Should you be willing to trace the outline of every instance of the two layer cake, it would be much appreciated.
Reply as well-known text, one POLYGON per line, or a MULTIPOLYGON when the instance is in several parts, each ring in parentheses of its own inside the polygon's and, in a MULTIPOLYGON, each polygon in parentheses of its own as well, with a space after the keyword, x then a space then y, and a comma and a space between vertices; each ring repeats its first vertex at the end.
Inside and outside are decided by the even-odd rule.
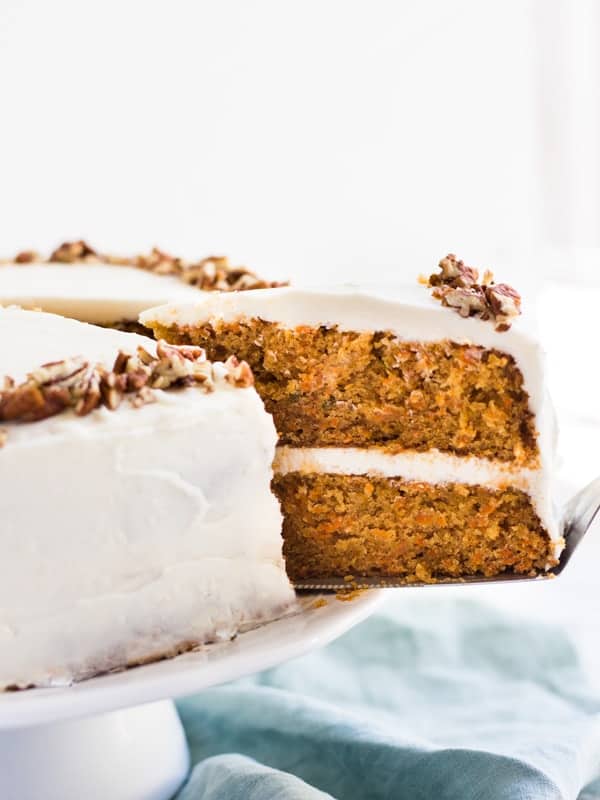
POLYGON ((433 582, 447 578, 543 573, 555 563, 561 546, 549 499, 554 444, 552 411, 546 397, 542 350, 518 317, 520 301, 515 291, 486 275, 481 283, 476 272, 450 256, 425 286, 397 290, 345 288, 329 290, 268 289, 257 292, 207 295, 193 304, 171 304, 143 313, 140 321, 170 343, 201 345, 213 359, 234 353, 248 362, 255 376, 256 387, 274 418, 279 435, 273 486, 283 509, 286 570, 298 587, 366 578, 395 583, 433 582))

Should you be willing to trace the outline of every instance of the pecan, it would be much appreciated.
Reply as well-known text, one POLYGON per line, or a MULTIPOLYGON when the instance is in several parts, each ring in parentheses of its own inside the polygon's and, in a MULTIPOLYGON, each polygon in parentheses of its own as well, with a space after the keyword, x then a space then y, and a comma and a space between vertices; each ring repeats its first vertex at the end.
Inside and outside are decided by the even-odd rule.
POLYGON ((458 259, 454 254, 449 254, 439 261, 439 266, 442 271, 440 276, 435 275, 431 278, 438 279, 440 283, 447 283, 451 282, 455 286, 459 286, 468 287, 476 284, 478 280, 478 270, 474 268, 466 266, 463 261, 458 259))
POLYGON ((480 287, 464 288, 453 288, 449 286, 444 286, 434 291, 434 295, 440 299, 444 305, 457 309, 461 316, 466 317, 485 313, 487 309, 485 296, 480 287))
POLYGON ((130 358, 127 354, 120 350, 117 356, 113 365, 112 371, 116 374, 121 374, 125 372, 130 358))
POLYGON ((29 263, 42 260, 37 252, 33 250, 25 250, 27 251, 22 251, 16 255, 15 259, 14 259, 16 263, 29 263))
POLYGON ((134 408, 155 401, 154 389, 166 389, 198 385, 207 393, 213 389, 214 381, 223 378, 237 387, 251 386, 254 380, 247 364, 231 357, 225 364, 214 365, 207 361, 205 351, 197 346, 174 346, 159 340, 155 356, 140 346, 134 356, 121 351, 117 356, 112 370, 108 371, 101 365, 92 366, 80 357, 45 364, 30 373, 22 384, 16 385, 12 378, 4 378, 0 385, 0 420, 19 422, 30 422, 43 419, 70 408, 79 416, 84 416, 100 406, 115 410, 126 395, 134 408))
POLYGON ((254 377, 250 366, 244 361, 239 361, 235 356, 231 356, 226 360, 225 365, 227 372, 225 377, 226 381, 239 388, 246 388, 254 385, 254 377))
POLYGON ((162 251, 158 248, 154 247, 149 255, 140 255, 135 258, 135 265, 143 269, 165 275, 177 273, 181 270, 178 263, 178 259, 162 251))
POLYGON ((62 361, 47 363, 35 370, 30 374, 30 378, 36 383, 40 385, 50 385, 58 383, 65 386, 74 386, 83 376, 88 367, 88 363, 80 358, 73 358, 62 361))
POLYGON ((433 288, 433 296, 441 301, 443 305, 453 308, 463 317, 476 316, 483 320, 492 320, 496 328, 500 332, 508 330, 512 319, 520 313, 520 295, 511 287, 505 284, 493 284, 493 274, 486 269, 480 284, 478 270, 467 266, 453 254, 449 254, 438 263, 442 273, 433 274, 429 277, 428 286, 433 288))
POLYGON ((99 387, 103 404, 110 410, 115 410, 119 405, 121 401, 123 393, 120 384, 119 379, 125 377, 122 375, 117 376, 113 373, 107 373, 100 376, 99 387))
POLYGON ((197 362, 202 362, 206 361, 206 354, 204 349, 195 345, 179 345, 177 346, 168 344, 165 340, 158 340, 156 351, 158 358, 178 358, 182 357, 190 361, 197 362))
POLYGON ((128 392, 137 392, 148 384, 149 376, 148 371, 140 367, 132 370, 126 373, 126 377, 127 381, 126 386, 128 392))
POLYGON ((100 378, 96 370, 89 375, 87 382, 83 388, 81 395, 77 400, 74 409, 75 413, 79 416, 85 416, 90 413, 101 404, 102 398, 100 387, 100 378))
POLYGON ((485 295, 494 315, 497 329, 501 331, 506 330, 510 327, 510 321, 521 313, 520 309, 521 305, 521 298, 518 292, 511 287, 505 284, 495 284, 485 288, 485 295))
POLYGON ((138 346, 137 351, 137 358, 142 364, 149 365, 156 361, 156 358, 153 356, 141 346, 138 346))
POLYGON ((89 246, 86 242, 81 240, 70 242, 65 242, 58 247, 49 257, 49 262, 71 263, 79 261, 92 260, 97 260, 98 256, 95 250, 89 246))
POLYGON ((40 420, 60 412, 67 406, 69 392, 58 387, 48 387, 45 391, 32 382, 28 382, 3 395, 0 399, 0 419, 6 421, 16 420, 30 422, 40 420))

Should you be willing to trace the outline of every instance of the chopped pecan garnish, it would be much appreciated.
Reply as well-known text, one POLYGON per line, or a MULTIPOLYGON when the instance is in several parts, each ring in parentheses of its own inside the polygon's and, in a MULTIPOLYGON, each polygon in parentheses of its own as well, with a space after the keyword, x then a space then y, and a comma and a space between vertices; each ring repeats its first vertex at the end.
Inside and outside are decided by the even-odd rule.
POLYGON ((50 256, 48 262, 73 263, 79 261, 94 261, 101 260, 95 250, 89 246, 86 242, 81 240, 70 242, 65 242, 58 247, 50 256))
POLYGON ((439 285, 450 284, 456 287, 469 287, 476 284, 479 276, 478 271, 474 268, 466 266, 463 261, 458 259, 454 254, 449 254, 438 263, 441 270, 441 275, 432 275, 429 280, 431 285, 439 285))
POLYGON ((483 320, 492 320, 497 331, 502 332, 509 329, 513 318, 520 314, 521 298, 517 291, 505 284, 494 284, 492 273, 487 269, 480 284, 478 270, 467 266, 453 254, 449 254, 438 263, 442 273, 435 273, 430 276, 427 285, 433 288, 432 294, 446 306, 453 308, 463 317, 476 316, 483 320))
MULTIPOLYGON (((45 364, 29 373, 25 381, 17 385, 12 378, 4 377, 0 390, 0 422, 36 422, 71 408, 79 416, 85 416, 101 405, 113 412, 125 397, 136 408, 156 400, 155 389, 169 389, 197 386, 210 393, 218 381, 223 380, 237 387, 253 386, 254 378, 248 364, 231 356, 224 364, 212 364, 201 347, 171 345, 161 340, 156 344, 156 356, 141 346, 134 355, 119 351, 111 371, 99 364, 92 366, 81 357, 70 358, 45 364)), ((0 447, 6 437, 0 431, 0 447)))
POLYGON ((250 366, 244 361, 240 362, 235 356, 230 356, 225 363, 225 367, 229 370, 226 375, 226 380, 230 383, 239 388, 246 388, 254 385, 254 377, 250 366))
POLYGON ((485 295, 480 287, 471 287, 467 288, 460 287, 454 288, 450 286, 442 286, 434 292, 434 296, 442 300, 445 305, 456 309, 461 316, 466 317, 478 315, 482 318, 486 318, 487 306, 485 295))
POLYGON ((518 292, 513 288, 506 284, 492 284, 485 287, 485 293, 487 301, 493 312, 498 330, 507 330, 510 326, 510 321, 521 313, 521 298, 518 292))
POLYGON ((28 251, 23 251, 17 254, 15 258, 15 263, 29 263, 34 262, 40 260, 39 254, 35 251, 31 250, 26 250, 28 251))
POLYGON ((287 285, 287 282, 275 282, 265 281, 246 267, 233 267, 225 256, 212 256, 196 261, 189 261, 169 254, 155 247, 147 254, 125 257, 97 252, 83 240, 62 243, 46 260, 33 251, 24 251, 18 254, 14 260, 18 263, 29 263, 36 261, 43 263, 70 263, 81 262, 131 266, 161 275, 173 276, 188 284, 206 291, 215 290, 228 291, 278 287, 287 285))
MULTIPOLYGON (((247 387, 253 385, 253 375, 248 365, 231 357, 223 364, 214 364, 207 361, 204 349, 193 346, 173 346, 161 340, 157 343, 155 355, 140 346, 134 355, 119 351, 111 371, 100 365, 92 366, 80 356, 46 364, 28 374, 26 380, 18 386, 12 378, 4 378, 0 390, 0 421, 31 422, 44 419, 71 408, 79 416, 84 416, 102 405, 110 410, 116 410, 125 396, 135 408, 156 401, 155 390, 198 386, 205 392, 213 391, 216 381, 223 380, 237 387, 247 387)), ((5 437, 0 436, 0 447, 5 437)))

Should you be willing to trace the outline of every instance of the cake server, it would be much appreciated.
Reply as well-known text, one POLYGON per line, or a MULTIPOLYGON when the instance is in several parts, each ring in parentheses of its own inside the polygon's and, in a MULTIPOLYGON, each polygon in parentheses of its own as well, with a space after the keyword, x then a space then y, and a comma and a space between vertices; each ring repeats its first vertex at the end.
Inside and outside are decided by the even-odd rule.
POLYGON ((417 582, 408 582, 395 578, 349 576, 343 579, 324 576, 320 581, 294 582, 295 589, 308 590, 328 590, 399 587, 462 585, 474 585, 522 581, 543 580, 561 575, 600 510, 600 476, 577 493, 565 504, 560 515, 560 526, 565 544, 557 565, 540 575, 532 576, 510 573, 492 577, 474 576, 456 578, 452 577, 440 578, 433 583, 417 582))

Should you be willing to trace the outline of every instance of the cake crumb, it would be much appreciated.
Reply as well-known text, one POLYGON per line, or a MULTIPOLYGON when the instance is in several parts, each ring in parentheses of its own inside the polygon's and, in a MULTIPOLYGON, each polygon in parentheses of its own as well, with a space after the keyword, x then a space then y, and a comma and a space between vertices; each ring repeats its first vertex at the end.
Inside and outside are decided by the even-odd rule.
POLYGON ((345 589, 339 590, 336 594, 336 599, 342 602, 350 602, 354 600, 363 594, 367 590, 363 588, 352 588, 350 589, 345 589))

